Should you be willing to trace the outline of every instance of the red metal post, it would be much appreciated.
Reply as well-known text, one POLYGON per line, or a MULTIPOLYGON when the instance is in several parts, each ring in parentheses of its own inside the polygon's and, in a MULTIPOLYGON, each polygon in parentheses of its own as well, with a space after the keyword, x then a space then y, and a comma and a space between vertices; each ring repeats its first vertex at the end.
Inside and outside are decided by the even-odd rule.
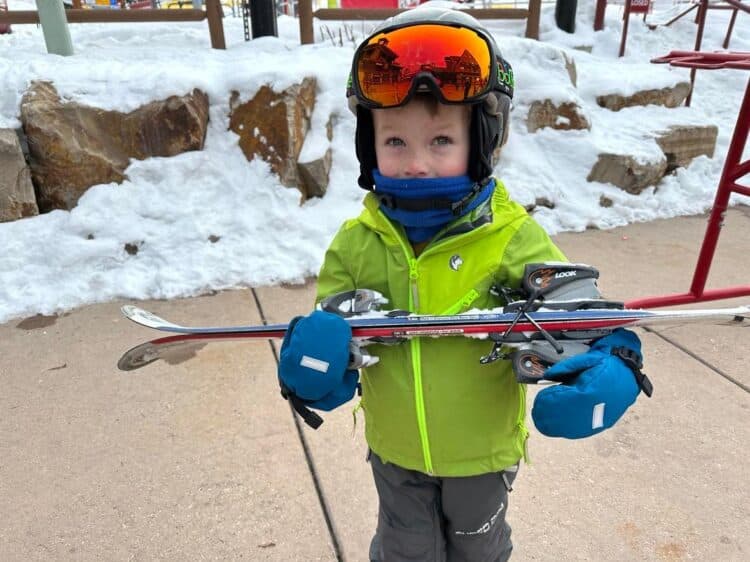
MULTIPOLYGON (((735 193, 750 196, 750 187, 738 184, 739 180, 750 172, 750 159, 741 161, 750 130, 750 81, 749 79, 728 151, 704 238, 698 258, 689 292, 685 293, 635 299, 626 303, 628 308, 640 308, 668 306, 737 297, 750 295, 750 284, 710 290, 704 290, 731 194, 735 193)), ((669 62, 673 65, 698 69, 730 68, 750 70, 750 53, 713 53, 681 52, 677 51, 651 62, 669 62)))
POLYGON ((746 195, 750 195, 750 190, 744 189, 735 182, 742 176, 743 165, 741 159, 747 139, 750 122, 750 80, 749 80, 733 136, 728 151, 706 233, 699 257, 690 291, 692 294, 699 295, 703 294, 710 267, 731 193, 737 191, 746 195))
MULTIPOLYGON (((705 24, 705 21, 708 10, 708 0, 700 0, 700 2, 696 16, 696 21, 698 25, 694 50, 696 51, 700 51, 705 24)), ((685 104, 688 108, 691 103, 692 96, 695 80, 696 68, 692 66, 690 74, 690 90, 686 99, 685 104)))
POLYGON ((620 45, 618 57, 622 57, 624 55, 630 16, 631 6, 631 0, 625 0, 624 11, 624 16, 623 26, 620 45))
POLYGON ((594 31, 599 31, 604 29, 604 20, 606 9, 607 4, 607 0, 596 0, 595 16, 594 23, 594 31))
POLYGON ((724 49, 728 49, 731 37, 735 23, 738 12, 738 8, 734 8, 732 13, 723 45, 722 45, 724 49))

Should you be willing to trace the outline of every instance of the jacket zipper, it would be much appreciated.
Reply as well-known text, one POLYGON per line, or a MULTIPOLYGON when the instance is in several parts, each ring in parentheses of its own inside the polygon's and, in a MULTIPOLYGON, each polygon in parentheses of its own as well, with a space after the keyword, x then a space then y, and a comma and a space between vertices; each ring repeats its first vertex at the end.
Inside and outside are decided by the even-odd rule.
POLYGON ((471 289, 467 294, 462 297, 459 301, 441 313, 441 315, 453 315, 458 314, 470 308, 473 303, 479 296, 479 292, 475 289, 471 289))
MULTIPOLYGON (((430 475, 434 474, 427 430, 421 371, 421 347, 419 338, 411 338, 409 342, 411 352, 415 394, 415 406, 417 421, 426 473, 430 475)), ((418 268, 418 258, 413 257, 413 253, 408 243, 404 241, 390 221, 386 221, 394 233, 408 262, 409 270, 409 312, 419 312, 419 298, 417 281, 419 277, 418 268)))
MULTIPOLYGON (((434 474, 427 428, 425 407, 422 380, 420 337, 409 340, 411 352, 415 394, 415 407, 426 473, 430 475, 434 474)), ((418 272, 418 258, 414 257, 408 246, 389 221, 387 222, 395 232, 396 236, 408 261, 409 271, 409 311, 419 313, 418 272)), ((480 294, 473 288, 457 303, 448 309, 452 310, 461 311, 468 308, 480 294)), ((424 255, 429 251, 427 247, 420 256, 424 255)))
MULTIPOLYGON (((414 380, 415 400, 415 406, 420 437, 426 473, 431 475, 434 473, 433 469, 427 429, 424 396, 423 391, 421 361, 421 346, 419 338, 412 338, 410 342, 414 380)), ((419 298, 417 281, 419 276, 417 264, 418 259, 409 257, 410 309, 415 312, 419 312, 419 298)))

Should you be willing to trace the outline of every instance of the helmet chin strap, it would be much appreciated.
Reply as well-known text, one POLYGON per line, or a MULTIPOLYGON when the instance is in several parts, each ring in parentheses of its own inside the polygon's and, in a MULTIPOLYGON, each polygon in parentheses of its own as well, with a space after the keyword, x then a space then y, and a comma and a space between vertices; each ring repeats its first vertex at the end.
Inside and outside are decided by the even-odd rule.
MULTIPOLYGON (((380 192, 376 189, 373 193, 381 205, 391 210, 416 211, 441 210, 450 210, 454 217, 461 216, 469 205, 482 193, 492 179, 488 177, 483 183, 477 182, 473 182, 469 191, 461 199, 454 201, 449 198, 439 197, 410 198, 398 197, 392 194, 380 192)), ((416 180, 400 180, 406 190, 408 190, 408 184, 416 180)), ((430 181, 422 179, 417 181, 421 182, 430 181)))

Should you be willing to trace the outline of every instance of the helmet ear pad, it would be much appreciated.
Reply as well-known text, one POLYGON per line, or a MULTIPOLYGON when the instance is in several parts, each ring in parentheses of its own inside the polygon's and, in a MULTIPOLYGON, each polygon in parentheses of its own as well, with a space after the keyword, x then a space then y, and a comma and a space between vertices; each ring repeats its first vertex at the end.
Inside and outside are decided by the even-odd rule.
POLYGON ((360 175, 357 181, 361 187, 368 190, 372 190, 374 186, 374 181, 372 170, 377 168, 377 162, 374 144, 375 140, 373 118, 372 111, 357 104, 356 109, 355 149, 360 165, 360 175))
POLYGON ((472 111, 470 129, 471 145, 470 149, 468 174, 472 180, 481 183, 492 175, 496 162, 496 150, 506 142, 508 133, 508 121, 511 101, 508 96, 493 90, 484 101, 473 106, 472 111))

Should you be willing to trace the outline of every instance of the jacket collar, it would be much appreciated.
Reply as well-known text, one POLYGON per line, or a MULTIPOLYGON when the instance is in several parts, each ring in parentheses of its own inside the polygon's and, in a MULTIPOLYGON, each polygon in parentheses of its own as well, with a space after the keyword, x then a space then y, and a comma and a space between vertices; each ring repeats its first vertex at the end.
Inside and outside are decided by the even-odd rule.
MULTIPOLYGON (((433 241, 439 240, 452 236, 467 234, 485 225, 490 224, 492 229, 500 228, 513 218, 509 213, 503 211, 508 205, 510 201, 506 188, 500 180, 496 179, 496 184, 492 197, 467 214, 453 221, 437 234, 433 241)), ((373 193, 368 193, 364 200, 364 209, 359 217, 360 222, 380 235, 386 244, 393 245, 409 244, 402 227, 390 221, 380 209, 378 200, 373 193)))

